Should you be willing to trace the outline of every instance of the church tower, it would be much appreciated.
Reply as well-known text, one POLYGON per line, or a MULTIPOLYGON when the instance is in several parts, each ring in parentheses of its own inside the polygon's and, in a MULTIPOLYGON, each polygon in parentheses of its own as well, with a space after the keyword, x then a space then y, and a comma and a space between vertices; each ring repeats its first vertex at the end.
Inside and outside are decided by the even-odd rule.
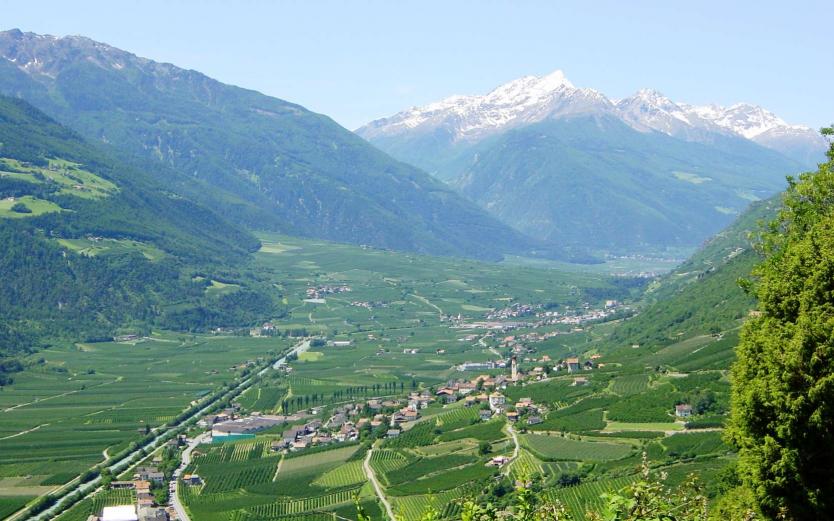
POLYGON ((511 358, 511 380, 514 382, 518 381, 518 369, 517 358, 514 354, 511 358))

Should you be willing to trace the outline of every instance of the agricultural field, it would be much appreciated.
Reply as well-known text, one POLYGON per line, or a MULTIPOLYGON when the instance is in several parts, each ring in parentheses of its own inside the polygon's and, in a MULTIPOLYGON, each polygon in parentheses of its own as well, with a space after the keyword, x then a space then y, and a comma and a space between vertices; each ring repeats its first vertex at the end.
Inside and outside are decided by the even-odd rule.
MULTIPOLYGON (((0 508, 14 509, 16 504, 63 483, 137 438, 144 430, 173 418, 193 401, 241 375, 241 362, 269 356, 307 337, 312 346, 290 362, 292 372, 269 371, 236 399, 243 413, 315 415, 324 422, 340 405, 403 398, 413 391, 432 391, 454 379, 469 379, 480 373, 458 371, 458 364, 507 358, 511 352, 498 338, 510 332, 493 332, 480 325, 488 313, 518 303, 558 310, 597 305, 617 289, 604 273, 546 270, 530 266, 425 257, 274 235, 262 235, 263 247, 255 257, 254 266, 287 308, 287 315, 271 321, 270 337, 209 336, 162 333, 128 342, 87 343, 54 347, 34 355, 36 361, 0 394, 0 406, 7 410, 0 431, 0 479, 32 476, 26 481, 0 481, 0 508)), ((537 364, 523 359, 547 356, 552 360, 599 355, 600 366, 579 375, 556 371, 542 381, 510 386, 503 390, 510 404, 527 397, 542 408, 543 423, 516 425, 520 445, 517 459, 500 468, 485 465, 494 456, 511 456, 515 448, 503 415, 482 422, 476 407, 435 402, 420 412, 420 419, 405 426, 397 437, 385 438, 388 425, 362 433, 361 441, 280 454, 271 449, 285 425, 261 432, 253 439, 199 446, 188 470, 203 477, 203 485, 181 485, 179 495, 194 519, 212 521, 281 520, 355 519, 354 496, 379 520, 383 517, 378 498, 367 477, 363 460, 373 446, 369 463, 385 495, 405 521, 416 519, 431 500, 445 519, 460 513, 460 498, 475 497, 495 483, 536 476, 576 513, 596 502, 600 493, 626 484, 634 476, 644 449, 657 467, 678 469, 690 464, 717 465, 727 453, 717 432, 692 433, 672 415, 676 402, 689 401, 705 410, 697 419, 721 417, 729 386, 722 370, 686 371, 681 368, 717 343, 712 338, 650 353, 597 350, 615 325, 603 322, 574 328, 561 325, 516 328, 511 334, 553 333, 520 356, 523 371, 537 364), (580 484, 560 489, 556 481, 580 484)), ((108 496, 99 494, 61 516, 70 521, 101 506, 108 496)), ((142 245, 78 243, 72 246, 90 255, 107 254, 107 248, 138 248, 142 245)), ((235 284, 206 279, 206 292, 221 295, 239 291, 235 284)), ((485 370, 493 376, 508 374, 506 369, 485 370)))
POLYGON ((35 184, 50 183, 57 185, 60 189, 58 193, 93 199, 105 197, 117 191, 118 187, 111 182, 83 169, 81 164, 61 159, 50 159, 45 167, 26 163, 10 158, 0 158, 0 177, 10 177, 35 184))
POLYGON ((634 453, 635 448, 632 444, 597 441, 578 440, 555 435, 547 435, 530 434, 521 436, 521 443, 535 455, 544 461, 585 461, 596 462, 622 459, 634 453))
POLYGON ((34 354, 29 369, 17 374, 13 385, 4 387, 0 397, 3 419, 0 423, 0 492, 3 496, 30 495, 28 491, 44 492, 59 486, 137 440, 149 429, 170 421, 196 400, 239 375, 240 370, 231 368, 242 361, 253 360, 283 351, 289 344, 288 340, 182 335, 162 333, 128 342, 83 343, 53 347, 34 354), (23 476, 30 477, 12 486, 12 480, 23 476), (38 489, 30 488, 37 479, 38 489))
POLYGON ((289 515, 303 515, 334 511, 351 505, 355 494, 365 499, 371 499, 373 494, 367 485, 361 459, 352 459, 360 448, 355 445, 291 457, 268 453, 268 435, 253 441, 234 442, 202 449, 200 455, 195 458, 188 472, 198 472, 204 481, 203 486, 184 486, 183 501, 195 519, 228 519, 230 515, 246 518, 269 519, 289 515))
POLYGON ((134 499, 135 495, 134 491, 126 489, 114 489, 101 492, 90 499, 83 500, 57 517, 57 521, 86 521, 90 515, 98 515, 104 507, 130 504, 134 499))

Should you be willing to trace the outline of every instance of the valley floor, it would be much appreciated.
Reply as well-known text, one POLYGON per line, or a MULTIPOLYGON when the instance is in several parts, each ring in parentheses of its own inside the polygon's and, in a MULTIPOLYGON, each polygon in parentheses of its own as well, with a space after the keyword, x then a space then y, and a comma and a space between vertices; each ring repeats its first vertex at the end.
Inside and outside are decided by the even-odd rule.
MULTIPOLYGON (((102 460, 102 450, 115 454, 211 392, 246 375, 305 337, 310 349, 256 376, 251 387, 236 399, 238 417, 288 415, 287 423, 229 442, 197 445, 180 471, 176 453, 165 479, 175 481, 181 506, 193 521, 268 519, 356 519, 354 499, 376 519, 400 515, 407 520, 418 518, 427 505, 434 505, 444 519, 458 515, 462 499, 510 486, 517 480, 537 480, 578 515, 599 502, 599 495, 634 480, 643 453, 675 483, 696 472, 707 484, 731 457, 719 433, 728 387, 725 371, 728 348, 718 337, 696 337, 654 351, 626 345, 602 352, 597 348, 614 326, 624 297, 605 275, 424 257, 276 236, 264 236, 264 247, 255 260, 291 314, 248 331, 198 335, 163 332, 127 341, 56 346, 33 356, 40 360, 0 393, 3 420, 0 429, 0 513, 7 516, 33 499, 69 482, 102 460), (295 438, 286 446, 286 429, 319 419, 308 440, 295 438), (688 403, 696 410, 692 418, 675 418, 675 404, 688 403), (516 356, 521 377, 512 382, 509 357, 516 356), (399 420, 415 399, 414 418, 399 420), (505 402, 494 406, 486 395, 499 394, 505 402), (184 482, 185 474, 199 474, 199 482, 184 482), (345 442, 328 441, 343 434, 345 442)), ((57 517, 62 521, 84 520, 107 506, 133 501, 132 496, 116 489, 101 491, 57 517)), ((193 427, 187 435, 196 437, 209 427, 193 427)), ((160 465, 151 454, 143 465, 160 465)), ((116 479, 131 479, 129 470, 116 479)))

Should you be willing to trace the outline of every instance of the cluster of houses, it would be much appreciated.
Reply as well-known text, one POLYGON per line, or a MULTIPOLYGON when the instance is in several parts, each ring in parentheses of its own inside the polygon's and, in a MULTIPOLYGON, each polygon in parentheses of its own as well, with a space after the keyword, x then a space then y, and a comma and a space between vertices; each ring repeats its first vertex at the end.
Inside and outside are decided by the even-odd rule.
MULTIPOLYGON (((574 373, 591 370, 598 366, 601 367, 605 364, 598 364, 600 355, 593 355, 587 360, 583 362, 577 357, 570 357, 554 363, 548 355, 544 355, 540 358, 527 356, 522 359, 524 363, 541 363, 525 371, 518 367, 518 357, 514 354, 509 361, 511 372, 509 381, 514 383, 526 380, 539 381, 548 377, 551 371, 556 372, 563 371, 574 373)), ((507 359, 498 361, 476 362, 466 362, 458 365, 456 369, 461 372, 501 369, 506 368, 508 364, 507 359)), ((449 395, 465 394, 473 382, 482 381, 491 381, 492 377, 482 375, 470 382, 461 381, 451 382, 447 387, 455 391, 449 395)), ((495 377, 501 385, 506 386, 507 379, 499 375, 495 377)), ((574 383, 579 386, 587 382, 574 383)), ((510 339, 515 337, 506 337, 510 339)))
POLYGON ((326 295, 352 292, 352 287, 345 285, 324 285, 322 286, 307 288, 306 293, 306 299, 319 300, 324 299, 326 295))
POLYGON ((540 308, 541 306, 535 306, 528 304, 515 303, 502 309, 489 312, 486 316, 486 320, 504 320, 518 318, 533 315, 536 309, 540 308))
POLYGON ((278 334, 279 330, 272 322, 266 322, 259 327, 255 327, 250 330, 249 335, 252 337, 265 337, 274 336, 278 334))
POLYGON ((376 308, 383 308, 388 307, 388 303, 383 301, 353 301, 349 304, 354 307, 361 307, 370 310, 376 308))
POLYGON ((157 506, 151 491, 152 484, 164 484, 166 475, 155 467, 137 467, 132 480, 128 481, 112 481, 110 487, 114 489, 130 489, 135 491, 136 504, 105 507, 99 515, 90 515, 86 521, 167 521, 177 519, 177 515, 173 507, 165 507, 157 506))
POLYGON ((466 380, 460 379, 447 381, 446 384, 435 391, 436 398, 446 403, 451 403, 455 402, 460 398, 484 389, 488 390, 493 389, 506 389, 508 382, 507 378, 503 375, 491 376, 493 375, 482 374, 470 380, 466 380))
POLYGON ((281 440, 276 440, 272 442, 271 447, 273 451, 287 450, 292 451, 302 450, 315 445, 321 445, 333 443, 339 440, 344 441, 348 439, 340 430, 342 434, 335 436, 328 432, 322 431, 323 424, 321 420, 315 419, 303 425, 291 427, 285 430, 282 434, 281 440))
POLYGON ((367 427, 375 429, 385 426, 390 426, 386 433, 389 438, 399 436, 403 424, 415 421, 421 417, 420 410, 426 408, 435 399, 426 391, 421 393, 412 391, 405 406, 403 400, 384 399, 369 399, 364 404, 356 403, 344 405, 334 409, 332 416, 325 422, 315 419, 304 424, 286 429, 282 434, 282 438, 273 442, 271 448, 275 451, 296 451, 315 446, 355 441, 359 440, 361 430, 367 427))
POLYGON ((603 309, 592 309, 588 306, 582 310, 577 312, 573 312, 569 310, 564 312, 552 311, 545 311, 536 313, 536 317, 540 319, 539 326, 550 325, 580 325, 590 322, 603 320, 618 312, 621 308, 620 302, 613 300, 606 300, 603 309))

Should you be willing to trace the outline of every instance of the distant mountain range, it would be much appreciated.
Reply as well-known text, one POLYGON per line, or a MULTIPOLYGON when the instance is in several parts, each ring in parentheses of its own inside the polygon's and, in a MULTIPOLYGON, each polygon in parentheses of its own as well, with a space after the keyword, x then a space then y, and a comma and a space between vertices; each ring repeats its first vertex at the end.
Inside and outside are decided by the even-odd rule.
POLYGON ((196 72, 149 60, 83 37, 58 38, 13 30, 0 33, 0 94, 22 98, 91 141, 116 147, 131 164, 158 174, 157 181, 171 191, 201 203, 234 222, 248 227, 374 246, 436 254, 498 259, 505 253, 541 253, 546 247, 514 230, 419 169, 393 159, 329 119, 292 103, 221 83, 196 72))
POLYGON ((630 97, 614 101, 594 89, 577 88, 567 79, 561 70, 542 77, 526 76, 500 86, 484 96, 453 96, 422 107, 416 107, 370 123, 357 130, 360 135, 372 141, 403 135, 442 131, 453 140, 474 142, 507 130, 543 121, 589 114, 614 116, 640 132, 655 131, 690 141, 711 143, 715 138, 714 134, 742 137, 782 153, 811 167, 823 158, 827 144, 817 131, 805 126, 789 124, 769 111, 755 105, 740 103, 727 107, 714 105, 700 106, 674 102, 655 90, 643 89, 630 97))
POLYGON ((803 170, 822 157, 827 144, 813 129, 789 124, 763 109, 747 105, 698 107, 674 102, 656 92, 645 90, 617 102, 594 90, 574 87, 560 70, 543 77, 529 76, 507 83, 482 96, 455 96, 369 123, 356 132, 392 156, 431 172, 507 223, 532 236, 567 246, 581 245, 603 251, 638 252, 671 246, 696 246, 731 222, 751 201, 767 198, 785 187, 785 177, 803 170))

